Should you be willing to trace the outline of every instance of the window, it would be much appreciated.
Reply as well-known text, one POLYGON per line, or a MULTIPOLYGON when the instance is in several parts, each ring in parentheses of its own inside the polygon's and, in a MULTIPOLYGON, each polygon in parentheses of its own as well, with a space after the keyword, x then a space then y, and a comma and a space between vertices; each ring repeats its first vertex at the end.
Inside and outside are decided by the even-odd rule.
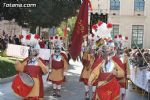
POLYGON ((143 48, 143 40, 144 30, 144 26, 142 25, 133 25, 132 28, 132 46, 130 47, 135 48, 136 48, 136 44, 138 47, 139 48, 143 48))
POLYGON ((110 0, 110 10, 120 10, 120 0, 110 0))
POLYGON ((113 27, 111 33, 112 38, 114 38, 115 35, 119 34, 119 25, 113 25, 113 27))
POLYGON ((135 0, 134 3, 134 10, 137 11, 144 11, 144 7, 145 3, 144 0, 135 0))

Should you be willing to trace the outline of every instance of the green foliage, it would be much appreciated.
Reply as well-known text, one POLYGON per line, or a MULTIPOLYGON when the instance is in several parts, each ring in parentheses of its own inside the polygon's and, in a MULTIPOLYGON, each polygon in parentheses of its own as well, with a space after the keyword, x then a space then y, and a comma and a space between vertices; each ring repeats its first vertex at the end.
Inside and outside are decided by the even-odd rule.
POLYGON ((68 19, 68 21, 67 25, 70 29, 70 31, 68 33, 69 42, 71 39, 71 35, 72 35, 75 24, 77 17, 72 17, 68 19))
POLYGON ((4 78, 12 76, 16 74, 16 71, 14 65, 14 61, 7 59, 9 58, 0 57, 0 78, 4 78))
POLYGON ((0 56, 5 57, 7 56, 6 51, 2 50, 1 49, 0 56))
POLYGON ((58 27, 56 31, 58 36, 63 36, 64 34, 63 28, 62 27, 58 27))
POLYGON ((71 17, 69 18, 67 19, 69 20, 64 21, 60 24, 61 25, 57 27, 57 35, 62 36, 64 35, 64 29, 66 26, 67 24, 67 28, 70 30, 67 30, 68 34, 69 42, 73 31, 76 20, 77 17, 71 17))
POLYGON ((5 19, 10 20, 14 18, 18 24, 24 26, 28 26, 28 27, 32 26, 33 28, 37 26, 46 27, 58 26, 64 19, 64 18, 66 19, 72 16, 76 15, 76 11, 79 7, 81 3, 81 0, 1 0, 0 3, 1 4, 0 9, 0 16, 3 16, 5 19), (9 8, 3 7, 3 3, 15 3, 19 4, 20 3, 24 4, 28 3, 32 4, 36 4, 38 5, 34 8, 35 7, 29 8, 11 8, 13 7, 9 8))

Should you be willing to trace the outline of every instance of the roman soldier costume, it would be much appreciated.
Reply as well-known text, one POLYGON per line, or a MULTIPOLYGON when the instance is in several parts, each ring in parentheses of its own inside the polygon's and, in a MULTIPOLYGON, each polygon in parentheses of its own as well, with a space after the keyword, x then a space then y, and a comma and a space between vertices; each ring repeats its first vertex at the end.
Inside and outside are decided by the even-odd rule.
MULTIPOLYGON (((91 72, 91 67, 94 61, 94 55, 92 54, 88 51, 87 51, 83 53, 83 56, 82 61, 83 67, 80 77, 80 82, 83 82, 84 83, 86 92, 85 91, 85 96, 88 100, 89 96, 89 91, 88 80, 90 76, 91 72)), ((93 88, 95 88, 96 84, 97 86, 96 82, 92 84, 93 88)), ((94 90, 95 92, 95 89, 94 90)))
POLYGON ((91 84, 96 81, 97 83, 97 87, 95 93, 93 97, 93 100, 119 100, 120 90, 120 86, 117 80, 113 71, 114 69, 113 63, 112 63, 111 59, 107 60, 108 59, 107 56, 101 55, 103 53, 101 52, 99 56, 98 56, 94 62, 94 64, 92 66, 92 70, 91 75, 89 79, 89 84, 91 84), (108 92, 110 93, 107 93, 108 92))
POLYGON ((55 52, 56 53, 52 54, 50 61, 50 66, 51 70, 48 76, 47 80, 52 82, 53 86, 53 96, 61 97, 59 96, 61 96, 60 94, 61 86, 63 83, 64 81, 65 83, 65 77, 64 73, 66 72, 68 68, 68 64, 67 60, 61 52, 61 47, 59 45, 55 45, 55 52))
POLYGON ((117 51, 115 56, 113 57, 112 58, 113 61, 116 67, 116 69, 115 69, 117 74, 116 77, 121 87, 120 93, 121 91, 120 98, 122 100, 126 99, 125 98, 126 90, 128 84, 126 83, 128 83, 127 80, 127 74, 128 62, 128 58, 125 52, 126 48, 127 50, 127 45, 128 37, 127 37, 120 35, 115 35, 114 42, 116 47, 116 51, 117 51))
POLYGON ((83 66, 82 73, 81 71, 80 81, 84 83, 86 85, 88 85, 88 81, 91 71, 91 65, 93 64, 94 60, 94 56, 88 52, 84 52, 82 60, 83 66))
POLYGON ((95 60, 92 66, 92 71, 89 80, 89 85, 96 81, 98 82, 97 87, 95 93, 93 97, 93 100, 117 100, 121 99, 122 100, 124 99, 122 95, 122 94, 126 93, 122 91, 125 91, 126 83, 126 70, 124 62, 120 60, 120 53, 124 51, 121 51, 118 55, 118 51, 123 50, 126 45, 122 42, 127 42, 127 38, 125 37, 124 36, 124 40, 121 35, 118 35, 118 36, 117 40, 115 35, 114 43, 111 39, 110 31, 109 31, 111 27, 111 24, 106 24, 102 22, 98 22, 98 24, 94 25, 93 24, 92 30, 93 34, 101 38, 105 41, 105 44, 101 46, 99 46, 98 50, 99 54, 97 58, 95 60), (122 40, 118 39, 121 38, 122 38, 122 40), (120 94, 121 92, 121 96, 120 94))
POLYGON ((33 44, 31 45, 30 46, 29 53, 29 57, 25 58, 22 63, 19 61, 16 62, 15 67, 18 72, 18 73, 12 84, 12 88, 15 93, 16 94, 22 97, 23 97, 24 100, 42 100, 44 96, 44 91, 43 84, 42 75, 47 73, 48 72, 44 62, 41 58, 38 57, 39 52, 39 48, 36 47, 39 47, 38 44, 32 43, 34 42, 29 41, 30 44, 33 44))

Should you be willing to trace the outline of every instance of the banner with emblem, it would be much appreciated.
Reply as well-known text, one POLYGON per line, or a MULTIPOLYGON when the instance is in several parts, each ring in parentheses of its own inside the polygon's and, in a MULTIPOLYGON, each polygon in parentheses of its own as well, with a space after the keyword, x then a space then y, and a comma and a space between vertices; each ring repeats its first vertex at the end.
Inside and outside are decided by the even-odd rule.
POLYGON ((22 58, 27 58, 28 56, 28 51, 29 47, 25 46, 17 45, 12 44, 8 44, 7 46, 6 53, 8 56, 22 58))
POLYGON ((88 33, 88 7, 90 3, 90 1, 88 0, 83 0, 83 2, 80 8, 79 14, 76 21, 74 29, 72 34, 71 43, 70 53, 73 59, 75 60, 79 55, 81 51, 81 48, 83 40, 83 36, 87 35, 88 33))
MULTIPOLYGON (((25 46, 12 44, 8 44, 6 51, 7 56, 15 57, 20 58, 22 58, 23 59, 28 57, 28 51, 29 47, 25 46)), ((39 57, 40 57, 45 60, 49 60, 51 54, 51 50, 49 49, 39 49, 39 57)))

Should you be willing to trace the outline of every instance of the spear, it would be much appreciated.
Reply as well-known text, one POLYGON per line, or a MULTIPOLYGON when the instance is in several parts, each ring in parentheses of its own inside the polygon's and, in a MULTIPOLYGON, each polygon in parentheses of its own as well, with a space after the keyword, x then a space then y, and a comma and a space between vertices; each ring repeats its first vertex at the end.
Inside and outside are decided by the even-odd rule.
POLYGON ((138 50, 141 54, 144 60, 148 66, 146 66, 150 69, 148 61, 146 59, 141 51, 138 46, 135 42, 134 40, 133 42, 138 50))

